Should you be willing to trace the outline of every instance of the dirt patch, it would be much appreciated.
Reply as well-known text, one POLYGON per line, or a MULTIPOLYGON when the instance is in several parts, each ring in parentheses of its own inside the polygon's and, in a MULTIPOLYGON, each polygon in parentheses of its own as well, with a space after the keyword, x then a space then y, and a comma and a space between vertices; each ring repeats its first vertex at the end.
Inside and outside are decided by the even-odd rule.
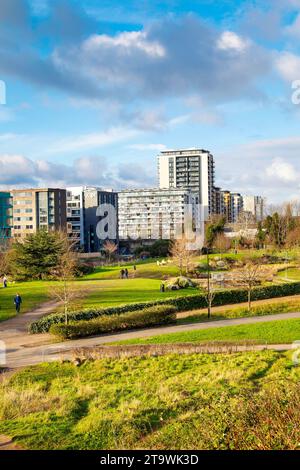
POLYGON ((23 450, 22 447, 14 443, 12 439, 9 437, 4 435, 0 435, 0 451, 5 450, 9 451, 10 450, 23 450))

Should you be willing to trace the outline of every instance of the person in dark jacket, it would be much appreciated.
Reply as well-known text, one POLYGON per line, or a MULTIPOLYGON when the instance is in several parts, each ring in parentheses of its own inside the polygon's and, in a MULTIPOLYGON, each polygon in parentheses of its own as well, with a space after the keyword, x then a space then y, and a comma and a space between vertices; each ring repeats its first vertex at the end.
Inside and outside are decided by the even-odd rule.
POLYGON ((14 302, 17 314, 18 313, 20 313, 21 305, 22 304, 22 300, 21 296, 17 293, 15 297, 14 298, 14 302))

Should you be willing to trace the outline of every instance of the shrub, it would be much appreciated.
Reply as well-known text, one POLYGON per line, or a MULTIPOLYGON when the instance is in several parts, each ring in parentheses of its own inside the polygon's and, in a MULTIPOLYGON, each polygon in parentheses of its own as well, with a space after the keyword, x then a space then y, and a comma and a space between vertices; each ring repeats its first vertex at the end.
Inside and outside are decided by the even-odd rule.
MULTIPOLYGON (((102 309, 93 309, 70 313, 69 318, 70 321, 88 320, 106 315, 111 315, 127 313, 159 305, 174 305, 178 311, 184 311, 200 309, 207 307, 207 301, 203 294, 172 298, 167 298, 163 300, 145 303, 130 304, 102 309)), ((275 285, 256 287, 252 292, 252 301, 295 295, 300 294, 300 282, 294 283, 284 283, 275 285)), ((220 306, 230 304, 236 304, 248 301, 248 294, 246 289, 230 289, 217 292, 215 296, 213 306, 220 306)), ((46 316, 32 323, 29 328, 29 333, 41 333, 48 332, 52 324, 64 323, 65 317, 63 313, 59 313, 46 316)))
POLYGON ((168 324, 176 322, 176 307, 171 305, 163 305, 146 308, 136 312, 118 315, 104 315, 101 317, 87 321, 80 321, 67 324, 60 324, 52 325, 49 332, 63 339, 71 339, 99 334, 110 333, 131 329, 168 324))

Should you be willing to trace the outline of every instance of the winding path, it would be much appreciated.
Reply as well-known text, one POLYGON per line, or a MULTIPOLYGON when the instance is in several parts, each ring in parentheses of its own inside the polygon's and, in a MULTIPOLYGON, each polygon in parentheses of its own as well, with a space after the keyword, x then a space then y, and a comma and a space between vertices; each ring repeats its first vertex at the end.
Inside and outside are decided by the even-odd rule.
MULTIPOLYGON (((55 342, 50 334, 30 335, 27 334, 27 327, 30 322, 53 311, 57 304, 53 302, 48 303, 33 311, 7 321, 2 323, 0 327, 0 340, 4 342, 6 346, 6 365, 10 368, 17 368, 37 364, 43 362, 49 362, 68 357, 72 354, 72 350, 84 347, 94 347, 104 345, 111 342, 137 338, 148 338, 156 335, 214 328, 274 321, 277 320, 300 318, 300 312, 296 312, 254 317, 220 320, 202 323, 195 323, 179 325, 173 325, 142 330, 133 330, 125 332, 80 339, 61 343, 55 342)), ((268 348, 280 350, 290 349, 292 345, 269 345, 268 348)), ((264 344, 256 347, 262 349, 266 347, 264 344)))

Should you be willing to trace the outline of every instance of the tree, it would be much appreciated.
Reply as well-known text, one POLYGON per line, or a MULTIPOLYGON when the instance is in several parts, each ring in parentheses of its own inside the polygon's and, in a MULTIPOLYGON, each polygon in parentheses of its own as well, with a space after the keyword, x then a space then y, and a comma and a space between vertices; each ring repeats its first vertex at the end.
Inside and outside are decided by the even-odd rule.
POLYGON ((231 281, 234 286, 243 287, 247 290, 248 296, 248 311, 251 311, 252 298, 252 294, 254 287, 260 284, 268 279, 273 272, 272 268, 261 265, 252 261, 248 261, 243 267, 237 270, 231 272, 231 281))
POLYGON ((192 253, 188 246, 189 242, 184 235, 182 238, 174 240, 172 243, 170 250, 171 257, 173 258, 175 263, 179 268, 181 276, 184 271, 186 275, 190 269, 191 265, 191 261, 192 253))
POLYGON ((108 257, 108 261, 109 263, 111 262, 111 258, 118 249, 118 245, 114 242, 109 240, 106 240, 103 245, 103 248, 106 253, 108 257))
POLYGON ((257 227, 257 231, 255 239, 256 245, 258 249, 263 248, 265 244, 266 238, 266 231, 263 227, 263 226, 262 222, 259 222, 257 227))
POLYGON ((54 268, 59 264, 61 256, 64 250, 64 245, 62 238, 58 232, 48 232, 41 230, 34 234, 31 234, 26 237, 23 242, 15 241, 12 246, 12 250, 8 253, 8 260, 11 265, 11 269, 14 275, 18 279, 42 279, 51 277, 54 268))
POLYGON ((78 264, 77 259, 77 254, 74 250, 75 244, 70 242, 66 234, 60 232, 56 235, 59 237, 61 245, 63 249, 56 265, 52 270, 51 273, 54 279, 58 281, 58 283, 52 286, 49 292, 51 296, 63 304, 65 319, 65 323, 68 324, 68 316, 71 305, 75 299, 82 297, 82 291, 77 289, 73 281, 75 276, 78 264))
POLYGON ((8 273, 9 269, 8 252, 7 247, 3 244, 0 243, 0 277, 2 277, 8 273))
POLYGON ((215 217, 211 219, 211 221, 207 224, 205 232, 206 244, 206 246, 211 248, 214 244, 215 240, 218 235, 223 233, 226 221, 225 217, 215 217))
POLYGON ((156 240, 149 248, 150 255, 153 257, 162 257, 164 258, 168 256, 170 249, 170 244, 171 246, 170 240, 156 240))
POLYGON ((268 236, 269 242, 280 248, 285 245, 288 233, 295 229, 298 220, 294 217, 293 212, 294 211, 292 203, 288 203, 273 209, 272 213, 266 217, 264 223, 264 227, 266 230, 268 236))
POLYGON ((229 250, 231 246, 231 240, 222 233, 220 233, 216 236, 213 247, 220 253, 223 253, 229 250))

